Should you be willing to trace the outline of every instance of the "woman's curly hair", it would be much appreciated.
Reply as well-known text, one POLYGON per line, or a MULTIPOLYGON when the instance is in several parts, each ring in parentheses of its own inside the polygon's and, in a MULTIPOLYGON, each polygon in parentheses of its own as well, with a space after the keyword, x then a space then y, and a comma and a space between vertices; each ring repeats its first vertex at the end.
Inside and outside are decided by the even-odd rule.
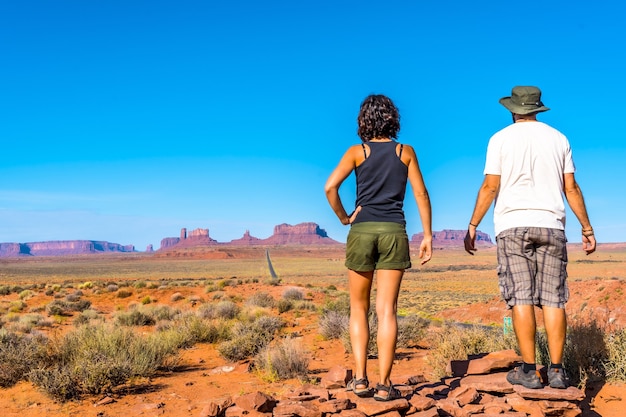
POLYGON ((370 95, 362 102, 357 120, 358 126, 357 132, 362 141, 365 142, 375 138, 391 138, 396 139, 400 128, 400 116, 398 110, 390 98, 383 95, 370 95))

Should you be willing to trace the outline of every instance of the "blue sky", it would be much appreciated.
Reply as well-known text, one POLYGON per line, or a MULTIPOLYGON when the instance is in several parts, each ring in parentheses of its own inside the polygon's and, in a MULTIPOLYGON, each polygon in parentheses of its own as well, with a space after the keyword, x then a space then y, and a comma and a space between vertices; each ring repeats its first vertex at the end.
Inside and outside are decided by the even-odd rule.
MULTIPOLYGON (((626 242, 625 196, 626 162, 626 128, 623 123, 626 70, 622 52, 625 39, 626 3, 619 1, 575 2, 550 0, 536 5, 496 1, 227 1, 0 1, 0 242, 87 239, 158 248, 163 237, 178 236, 181 228, 209 228, 211 237, 223 242, 241 237, 246 230, 258 238, 270 237, 276 224, 316 222, 335 240, 344 241, 348 230, 337 221, 322 192, 325 180, 348 146, 358 143, 355 120, 361 100, 371 92, 389 95, 401 110, 400 141, 415 146, 432 202, 434 230, 466 228, 480 184, 487 142, 493 133, 511 122, 509 113, 497 102, 516 85, 538 85, 543 91, 543 102, 552 109, 539 118, 566 133, 573 148, 577 174, 599 242, 626 242)), ((414 200, 406 199, 407 228, 410 235, 422 231, 414 200)), ((579 241, 579 224, 569 211, 567 231, 570 241, 579 241)), ((355 186, 351 177, 341 191, 347 208, 353 204, 355 186)), ((490 213, 479 228, 493 236, 493 221, 490 213)))

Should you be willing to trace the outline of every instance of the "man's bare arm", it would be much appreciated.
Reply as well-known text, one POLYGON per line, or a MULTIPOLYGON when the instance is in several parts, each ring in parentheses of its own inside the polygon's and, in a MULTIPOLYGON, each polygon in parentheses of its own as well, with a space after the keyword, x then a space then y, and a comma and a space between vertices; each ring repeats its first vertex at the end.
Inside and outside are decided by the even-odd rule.
POLYGON ((476 251, 475 245, 476 231, 479 224, 489 209, 498 191, 500 184, 500 176, 486 174, 483 183, 480 188, 478 194, 473 213, 468 227, 468 231, 464 240, 465 249, 469 254, 473 255, 473 252, 476 251))
POLYGON ((564 193, 568 203, 573 213, 574 213, 582 227, 582 236, 583 250, 588 254, 593 253, 596 249, 596 241, 593 229, 589 220, 587 211, 582 192, 576 181, 573 173, 564 174, 564 193))

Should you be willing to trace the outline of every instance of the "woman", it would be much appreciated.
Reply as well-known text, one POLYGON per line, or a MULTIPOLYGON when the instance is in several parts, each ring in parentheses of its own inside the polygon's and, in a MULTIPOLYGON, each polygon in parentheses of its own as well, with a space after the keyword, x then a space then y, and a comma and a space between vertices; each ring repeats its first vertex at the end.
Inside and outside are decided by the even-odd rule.
POLYGON ((370 95, 362 102, 358 118, 358 133, 363 143, 349 148, 327 180, 325 190, 329 203, 343 225, 351 225, 347 240, 345 265, 348 269, 350 300, 350 338, 356 366, 354 377, 347 388, 362 397, 371 395, 367 373, 367 349, 369 338, 368 313, 370 305, 370 294, 375 270, 377 279, 376 302, 376 312, 378 319, 378 333, 377 338, 379 369, 379 379, 374 394, 375 400, 386 401, 400 398, 401 394, 389 380, 394 359, 397 337, 397 300, 404 271, 411 266, 409 245, 403 208, 407 179, 411 185, 422 223, 424 237, 420 246, 419 257, 423 265, 431 259, 432 249, 431 208, 428 193, 421 174, 415 152, 411 146, 395 142, 400 127, 398 110, 390 99, 383 95, 370 95), (349 215, 344 208, 339 195, 340 185, 355 170, 357 186, 356 209, 349 215))

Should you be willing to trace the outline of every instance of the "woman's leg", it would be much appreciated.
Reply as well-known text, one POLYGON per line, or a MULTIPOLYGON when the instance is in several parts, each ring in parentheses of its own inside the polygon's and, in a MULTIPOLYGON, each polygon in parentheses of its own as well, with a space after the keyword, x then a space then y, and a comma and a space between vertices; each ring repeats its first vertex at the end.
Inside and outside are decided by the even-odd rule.
MULTIPOLYGON (((370 334, 369 330, 368 315, 370 304, 370 294, 374 271, 359 272, 348 269, 350 301, 350 337, 352 349, 355 361, 355 379, 361 379, 367 376, 367 350, 370 334)), ((355 388, 366 388, 363 386, 359 386, 355 388)))
POLYGON ((391 370, 395 357, 395 353, 397 337, 397 301, 404 270, 377 270, 376 308, 378 323, 378 334, 377 338, 380 379, 379 383, 385 385, 389 385, 391 370))

